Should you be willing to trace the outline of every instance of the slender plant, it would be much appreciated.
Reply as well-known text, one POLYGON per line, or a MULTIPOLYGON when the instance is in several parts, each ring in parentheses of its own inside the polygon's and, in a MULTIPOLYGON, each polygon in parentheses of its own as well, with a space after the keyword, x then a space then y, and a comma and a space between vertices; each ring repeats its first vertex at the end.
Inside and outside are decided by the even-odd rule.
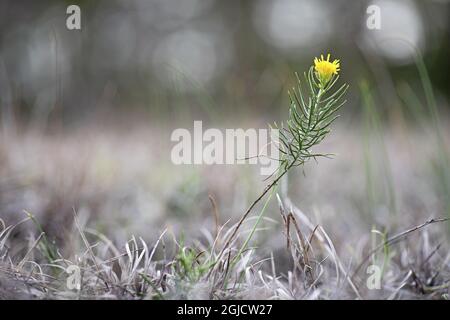
POLYGON ((304 73, 306 88, 303 88, 301 78, 296 72, 297 87, 289 91, 290 103, 288 120, 280 125, 274 124, 279 133, 279 147, 280 155, 279 166, 272 176, 272 181, 268 184, 260 195, 247 209, 236 226, 222 249, 220 255, 227 249, 235 237, 242 224, 255 206, 280 180, 289 170, 295 167, 304 165, 309 159, 327 156, 329 154, 314 153, 312 149, 322 141, 331 132, 330 126, 338 117, 337 112, 347 101, 342 99, 349 86, 345 83, 337 89, 333 89, 339 79, 340 64, 339 60, 330 61, 330 53, 325 60, 322 54, 320 58, 314 58, 314 65, 310 67, 309 71, 304 73))

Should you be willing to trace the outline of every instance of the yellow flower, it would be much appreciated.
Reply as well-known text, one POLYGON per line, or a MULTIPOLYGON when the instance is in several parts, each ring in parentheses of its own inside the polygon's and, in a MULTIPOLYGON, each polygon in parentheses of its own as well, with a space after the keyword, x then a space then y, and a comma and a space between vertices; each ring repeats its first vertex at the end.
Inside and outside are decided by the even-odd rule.
POLYGON ((337 75, 340 70, 340 65, 339 60, 334 60, 332 63, 330 60, 330 54, 328 54, 326 61, 323 56, 324 55, 321 55, 321 59, 315 58, 314 61, 315 68, 316 74, 319 80, 322 87, 326 85, 330 80, 333 75, 337 75))

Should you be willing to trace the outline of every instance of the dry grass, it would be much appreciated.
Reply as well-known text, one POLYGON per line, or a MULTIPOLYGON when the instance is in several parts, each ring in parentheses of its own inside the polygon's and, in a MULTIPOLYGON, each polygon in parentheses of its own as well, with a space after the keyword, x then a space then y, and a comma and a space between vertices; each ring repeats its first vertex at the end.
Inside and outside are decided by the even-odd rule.
POLYGON ((450 268, 448 223, 438 219, 445 217, 445 199, 440 195, 432 165, 435 148, 424 135, 413 132, 386 130, 384 134, 391 173, 391 182, 386 182, 384 169, 379 167, 381 155, 374 153, 370 164, 364 162, 364 148, 368 145, 355 132, 340 128, 323 147, 338 154, 334 160, 321 160, 319 165, 312 163, 307 166, 305 177, 299 171, 283 182, 267 208, 265 217, 247 247, 242 246, 255 225, 258 210, 244 222, 237 235, 224 249, 244 209, 265 186, 255 167, 173 167, 169 161, 169 141, 160 130, 158 136, 150 130, 140 129, 120 134, 89 129, 58 137, 29 133, 4 139, 0 147, 0 299, 180 299, 255 299, 447 299, 449 294, 450 268), (380 290, 368 290, 366 269, 369 264, 381 265, 383 272, 380 290), (80 290, 68 290, 66 268, 71 265, 79 266, 82 277, 80 290), (386 183, 392 183, 395 196, 386 191, 386 183), (389 206, 393 195, 396 201, 395 212, 389 206))

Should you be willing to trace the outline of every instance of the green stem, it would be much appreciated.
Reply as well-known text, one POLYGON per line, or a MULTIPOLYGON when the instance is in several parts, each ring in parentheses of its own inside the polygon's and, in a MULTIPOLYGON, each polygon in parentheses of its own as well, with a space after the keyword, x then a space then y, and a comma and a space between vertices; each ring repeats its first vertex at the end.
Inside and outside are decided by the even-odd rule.
POLYGON ((227 272, 225 275, 224 281, 223 285, 226 286, 227 284, 229 274, 229 270, 233 270, 234 267, 238 261, 242 254, 246 249, 248 244, 252 238, 258 226, 261 221, 267 207, 273 195, 277 189, 277 186, 274 186, 268 197, 265 202, 261 211, 250 233, 241 247, 236 255, 231 262, 227 272))
POLYGON ((311 107, 311 109, 309 114, 308 125, 308 130, 311 126, 311 122, 315 111, 318 107, 323 93, 325 92, 321 86, 317 95, 317 97, 315 102, 311 107))

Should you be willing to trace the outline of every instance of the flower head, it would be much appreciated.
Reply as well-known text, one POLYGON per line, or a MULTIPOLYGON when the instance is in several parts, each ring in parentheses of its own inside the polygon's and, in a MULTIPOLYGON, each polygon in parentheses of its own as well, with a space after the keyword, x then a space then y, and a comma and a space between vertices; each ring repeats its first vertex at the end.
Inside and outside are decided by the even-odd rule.
POLYGON ((326 85, 329 82, 333 75, 337 75, 340 70, 340 65, 339 60, 334 60, 332 63, 330 60, 330 53, 329 55, 328 53, 326 61, 323 56, 322 54, 320 59, 317 58, 317 56, 314 60, 314 66, 316 73, 316 75, 322 87, 326 85))

